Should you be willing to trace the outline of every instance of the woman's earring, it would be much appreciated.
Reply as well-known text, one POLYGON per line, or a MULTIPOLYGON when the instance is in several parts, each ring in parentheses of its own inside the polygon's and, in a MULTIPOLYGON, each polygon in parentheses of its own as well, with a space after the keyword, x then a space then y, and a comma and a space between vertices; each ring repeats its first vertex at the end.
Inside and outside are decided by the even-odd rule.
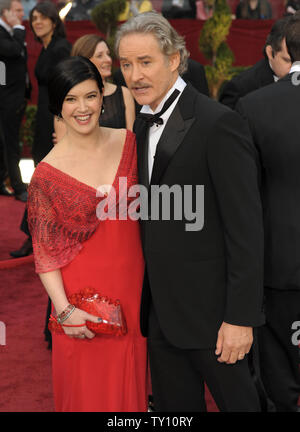
POLYGON ((60 112, 56 117, 57 117, 57 121, 58 121, 62 120, 62 116, 60 112))
POLYGON ((105 111, 104 108, 104 104, 102 104, 101 113, 101 115, 103 115, 105 111))

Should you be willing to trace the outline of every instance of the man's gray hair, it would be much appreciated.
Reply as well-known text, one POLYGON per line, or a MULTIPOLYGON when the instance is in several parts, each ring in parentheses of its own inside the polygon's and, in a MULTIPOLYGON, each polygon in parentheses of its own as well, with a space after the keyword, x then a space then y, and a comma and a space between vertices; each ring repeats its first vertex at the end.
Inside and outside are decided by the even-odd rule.
POLYGON ((184 38, 177 33, 177 32, 163 16, 156 12, 152 11, 139 14, 131 18, 120 27, 116 35, 115 46, 116 53, 119 55, 119 47, 121 39, 128 34, 139 33, 151 33, 157 40, 162 52, 165 56, 169 56, 179 51, 180 55, 180 63, 178 68, 178 72, 181 76, 187 69, 187 62, 189 54, 186 48, 184 38))
POLYGON ((17 1, 21 2, 21 0, 0 0, 0 16, 2 16, 5 9, 10 10, 12 1, 17 1))

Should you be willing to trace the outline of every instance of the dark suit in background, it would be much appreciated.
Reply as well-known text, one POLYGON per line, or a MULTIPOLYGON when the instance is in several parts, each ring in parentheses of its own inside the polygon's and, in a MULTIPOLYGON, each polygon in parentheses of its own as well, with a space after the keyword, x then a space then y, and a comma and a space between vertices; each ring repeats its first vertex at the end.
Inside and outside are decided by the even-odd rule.
POLYGON ((173 4, 173 0, 163 0, 162 3, 162 8, 161 12, 164 17, 168 19, 178 19, 182 18, 187 19, 195 19, 196 17, 196 1, 194 0, 183 0, 181 6, 178 5, 180 4, 175 5, 173 4))
POLYGON ((263 50, 264 54, 264 58, 248 69, 244 71, 225 84, 221 92, 219 101, 233 109, 234 109, 239 99, 249 93, 272 83, 277 79, 284 77, 289 72, 291 65, 291 59, 286 44, 286 34, 290 21, 290 17, 283 17, 274 23, 266 39, 266 42, 263 50))
POLYGON ((253 139, 261 159, 262 198, 264 213, 265 243, 265 301, 266 325, 259 329, 259 341, 261 372, 266 391, 275 404, 278 411, 296 411, 298 398, 300 394, 299 347, 292 344, 293 323, 300 320, 300 202, 299 198, 300 184, 300 148, 299 144, 300 128, 299 116, 300 96, 300 87, 292 84, 290 74, 277 83, 267 86, 248 95, 240 100, 236 109, 247 119, 253 139))
POLYGON ((17 196, 26 191, 26 186, 22 181, 19 167, 20 153, 19 135, 21 123, 26 105, 26 97, 30 98, 30 85, 27 70, 27 54, 25 44, 25 29, 17 28, 13 28, 12 36, 5 28, 0 25, 0 61, 4 63, 6 67, 6 85, 0 85, 0 125, 2 133, 0 148, 0 183, 2 185, 8 173, 12 186, 17 196))
POLYGON ((253 66, 236 76, 230 81, 225 84, 222 90, 219 100, 222 104, 226 105, 231 108, 234 109, 239 99, 249 93, 274 82, 274 73, 270 67, 268 59, 264 58, 258 62, 253 66))

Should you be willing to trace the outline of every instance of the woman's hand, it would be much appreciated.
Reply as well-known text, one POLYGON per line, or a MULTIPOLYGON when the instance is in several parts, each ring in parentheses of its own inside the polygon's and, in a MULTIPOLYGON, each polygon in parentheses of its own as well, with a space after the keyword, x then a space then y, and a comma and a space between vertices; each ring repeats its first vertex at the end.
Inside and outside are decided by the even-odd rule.
POLYGON ((91 339, 96 335, 86 327, 86 321, 90 321, 98 324, 101 319, 82 310, 77 308, 76 308, 72 313, 68 319, 63 322, 62 327, 66 335, 70 337, 80 338, 82 339, 87 338, 91 339))

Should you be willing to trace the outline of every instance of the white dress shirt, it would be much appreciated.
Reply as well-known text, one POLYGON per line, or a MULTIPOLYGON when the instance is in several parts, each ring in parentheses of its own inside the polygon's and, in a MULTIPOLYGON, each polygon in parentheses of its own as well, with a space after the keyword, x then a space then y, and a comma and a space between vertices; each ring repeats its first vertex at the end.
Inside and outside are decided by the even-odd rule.
POLYGON ((149 105, 144 105, 140 112, 148 114, 155 114, 160 112, 165 102, 173 92, 177 88, 180 92, 180 93, 167 110, 160 116, 163 120, 163 124, 161 125, 154 124, 154 125, 150 127, 149 131, 148 162, 149 181, 150 183, 153 167, 154 161, 157 145, 159 141, 168 120, 177 103, 180 96, 186 85, 186 82, 179 76, 174 84, 154 111, 153 112, 149 105))
POLYGON ((292 66, 289 73, 298 72, 300 72, 300 61, 295 61, 292 65, 292 66))

